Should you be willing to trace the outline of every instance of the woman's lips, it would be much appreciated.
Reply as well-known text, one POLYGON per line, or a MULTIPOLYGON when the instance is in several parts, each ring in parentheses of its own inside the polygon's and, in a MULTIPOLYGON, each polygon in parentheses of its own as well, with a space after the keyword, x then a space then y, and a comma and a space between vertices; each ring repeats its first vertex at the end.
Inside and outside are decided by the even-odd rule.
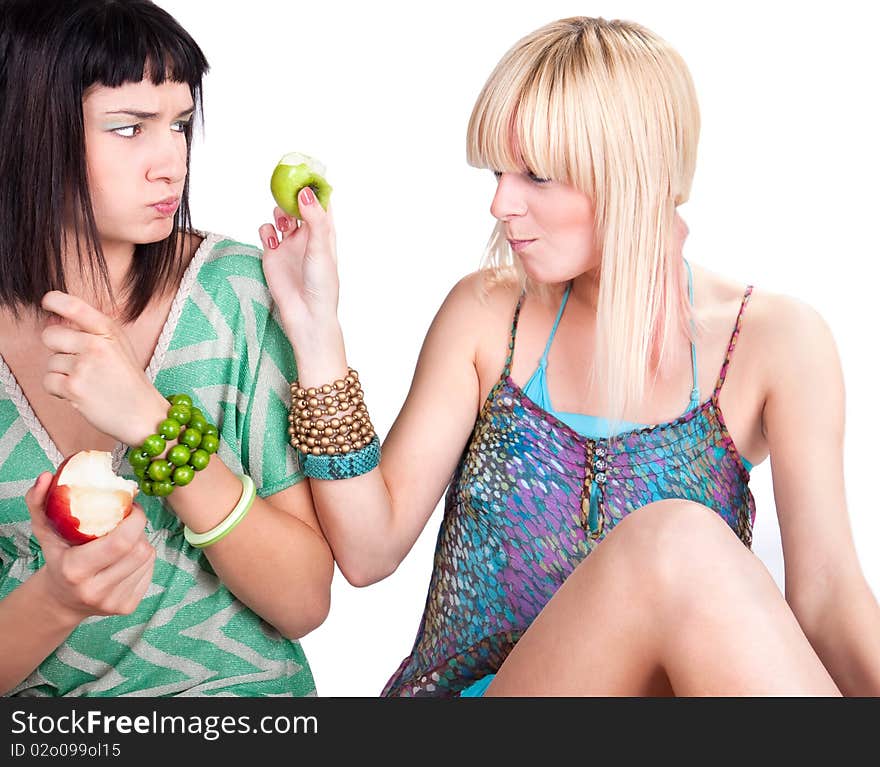
POLYGON ((169 217, 175 214, 179 206, 180 202, 180 198, 168 198, 152 205, 152 206, 162 217, 169 217))
POLYGON ((509 237, 508 242, 512 250, 516 252, 520 252, 526 248, 536 240, 532 239, 510 239, 509 237))

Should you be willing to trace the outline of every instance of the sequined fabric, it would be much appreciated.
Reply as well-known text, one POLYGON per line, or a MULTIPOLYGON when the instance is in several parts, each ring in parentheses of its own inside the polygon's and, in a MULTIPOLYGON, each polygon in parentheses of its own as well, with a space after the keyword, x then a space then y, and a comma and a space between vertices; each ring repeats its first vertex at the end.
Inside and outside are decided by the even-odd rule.
POLYGON ((745 293, 722 370, 711 398, 674 421, 623 434, 614 440, 585 438, 531 401, 509 376, 521 300, 515 312, 505 370, 482 407, 469 442, 446 494, 445 515, 439 532, 427 602, 411 656, 406 658, 382 691, 386 696, 451 696, 498 668, 531 622, 575 568, 627 514, 656 500, 687 499, 714 509, 749 547, 756 506, 748 485, 749 475, 726 429, 718 400, 752 287, 745 293))

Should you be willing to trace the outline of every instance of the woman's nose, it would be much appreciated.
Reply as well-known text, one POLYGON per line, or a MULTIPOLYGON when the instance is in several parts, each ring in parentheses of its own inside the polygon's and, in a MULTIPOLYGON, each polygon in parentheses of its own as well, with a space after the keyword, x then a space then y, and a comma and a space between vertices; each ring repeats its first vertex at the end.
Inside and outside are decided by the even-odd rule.
POLYGON ((496 218, 503 221, 515 216, 523 215, 527 209, 523 187, 519 180, 519 174, 502 173, 498 178, 496 191, 490 207, 491 214, 496 218))
POLYGON ((173 134, 163 137, 155 145, 148 174, 149 180, 166 180, 173 183, 179 182, 186 176, 187 168, 187 147, 185 139, 181 134, 173 134))

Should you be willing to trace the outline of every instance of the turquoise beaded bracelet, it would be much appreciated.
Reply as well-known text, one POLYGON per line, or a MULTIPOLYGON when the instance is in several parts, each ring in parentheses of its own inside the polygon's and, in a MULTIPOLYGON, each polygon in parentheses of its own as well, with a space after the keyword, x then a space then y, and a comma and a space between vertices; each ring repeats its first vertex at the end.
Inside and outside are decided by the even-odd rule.
POLYGON ((211 456, 219 448, 219 434, 217 428, 208 422, 201 410, 192 406, 192 399, 186 394, 176 394, 167 398, 171 405, 165 418, 158 426, 157 433, 149 436, 139 448, 130 448, 128 458, 143 494, 163 497, 170 495, 177 486, 184 486, 190 483, 197 472, 207 467, 211 456), (166 453, 166 439, 179 441, 166 453))
POLYGON ((303 473, 309 478, 331 480, 352 478, 367 473, 379 465, 381 456, 380 441, 377 434, 365 447, 342 454, 324 454, 320 455, 306 454, 302 456, 301 465, 303 473))

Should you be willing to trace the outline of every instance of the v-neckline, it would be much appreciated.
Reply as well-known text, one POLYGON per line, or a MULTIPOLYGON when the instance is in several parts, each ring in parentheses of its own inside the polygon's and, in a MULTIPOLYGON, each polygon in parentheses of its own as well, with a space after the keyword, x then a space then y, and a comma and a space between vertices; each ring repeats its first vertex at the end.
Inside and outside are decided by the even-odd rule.
MULTIPOLYGON (((193 283, 206 256, 218 241, 222 239, 219 235, 192 232, 203 238, 183 275, 145 372, 150 382, 154 382, 155 378, 163 363, 167 350, 177 326, 185 301, 189 297, 193 283)), ((10 368, 0 352, 0 381, 28 430, 35 438, 52 465, 57 469, 65 457, 58 448, 48 431, 38 417, 10 368)), ((116 442, 111 452, 113 471, 118 472, 129 446, 121 442, 116 442)))

